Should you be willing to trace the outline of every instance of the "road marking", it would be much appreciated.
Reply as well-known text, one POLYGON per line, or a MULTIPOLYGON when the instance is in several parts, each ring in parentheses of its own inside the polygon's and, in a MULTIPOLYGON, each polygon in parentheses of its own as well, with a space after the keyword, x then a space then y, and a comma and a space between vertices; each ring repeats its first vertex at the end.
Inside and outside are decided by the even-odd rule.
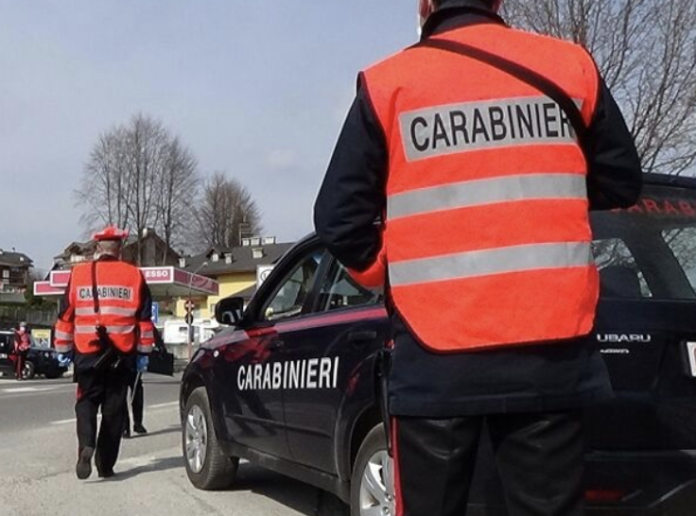
POLYGON ((174 401, 176 402, 170 402, 151 405, 146 405, 146 408, 152 409, 161 408, 171 407, 178 406, 180 402, 174 401))
POLYGON ((0 389, 0 392, 7 393, 19 393, 38 392, 42 392, 56 390, 56 387, 19 387, 15 388, 10 388, 0 389))
MULTIPOLYGON (((179 402, 166 402, 168 403, 163 403, 151 405, 146 405, 144 409, 148 410, 166 408, 177 406, 179 402)), ((74 423, 76 422, 76 418, 71 418, 69 419, 59 420, 49 423, 52 425, 62 425, 74 423)), ((98 419, 101 419, 101 414, 98 414, 98 419)))
POLYGON ((50 424, 55 425, 61 425, 65 424, 74 423, 76 422, 76 418, 72 418, 70 419, 60 420, 51 422, 50 424))

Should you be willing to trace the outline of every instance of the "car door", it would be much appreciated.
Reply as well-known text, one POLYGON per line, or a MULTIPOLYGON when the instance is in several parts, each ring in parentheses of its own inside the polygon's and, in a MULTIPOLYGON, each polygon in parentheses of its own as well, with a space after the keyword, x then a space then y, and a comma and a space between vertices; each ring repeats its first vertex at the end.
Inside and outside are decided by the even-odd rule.
POLYGON ((342 265, 332 259, 318 285, 312 312, 301 321, 278 325, 278 333, 283 342, 283 361, 298 372, 299 380, 286 385, 284 401, 287 434, 293 459, 297 462, 327 472, 336 473, 333 441, 342 403, 356 385, 360 374, 365 374, 359 365, 382 347, 387 333, 385 311, 381 303, 380 293, 363 288, 352 279, 342 265))
POLYGON ((318 270, 320 266, 323 252, 316 249, 296 253, 283 262, 269 279, 246 315, 244 332, 234 332, 235 340, 223 349, 216 362, 217 392, 222 392, 222 406, 228 437, 235 442, 281 458, 290 458, 286 435, 283 408, 283 394, 281 377, 283 370, 282 358, 283 344, 279 334, 279 328, 288 323, 302 320, 309 305, 309 296, 318 270))
POLYGON ((4 332, 0 332, 0 370, 5 371, 13 369, 13 365, 12 356, 14 352, 14 343, 13 334, 4 332))

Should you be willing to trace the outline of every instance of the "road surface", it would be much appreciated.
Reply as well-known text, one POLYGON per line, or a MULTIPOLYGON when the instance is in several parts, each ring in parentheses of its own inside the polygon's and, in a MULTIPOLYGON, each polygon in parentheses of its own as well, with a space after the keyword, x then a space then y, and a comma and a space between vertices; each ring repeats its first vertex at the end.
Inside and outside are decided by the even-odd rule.
POLYGON ((180 446, 180 429, 177 403, 179 380, 147 374, 144 379, 146 403, 144 423, 150 434, 123 441, 115 477, 111 479, 98 479, 95 471, 90 479, 80 482, 75 476, 76 447, 74 408, 75 387, 70 378, 55 380, 38 379, 22 382, 0 377, 0 516, 192 516, 200 515, 251 516, 348 516, 349 510, 334 496, 298 482, 246 463, 240 465, 238 481, 232 489, 220 492, 206 492, 195 489, 186 478, 180 446))

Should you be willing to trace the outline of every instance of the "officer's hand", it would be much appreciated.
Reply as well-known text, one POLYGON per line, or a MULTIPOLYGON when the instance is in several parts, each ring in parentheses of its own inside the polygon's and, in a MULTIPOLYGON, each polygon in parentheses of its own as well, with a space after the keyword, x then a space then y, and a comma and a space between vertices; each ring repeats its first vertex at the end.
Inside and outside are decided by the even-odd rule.
POLYGON ((146 371, 149 363, 149 357, 146 355, 139 355, 137 358, 136 364, 137 372, 141 373, 146 371))
POLYGON ((58 364, 62 367, 67 367, 69 366, 71 362, 71 358, 67 355, 60 353, 57 356, 57 358, 58 364))

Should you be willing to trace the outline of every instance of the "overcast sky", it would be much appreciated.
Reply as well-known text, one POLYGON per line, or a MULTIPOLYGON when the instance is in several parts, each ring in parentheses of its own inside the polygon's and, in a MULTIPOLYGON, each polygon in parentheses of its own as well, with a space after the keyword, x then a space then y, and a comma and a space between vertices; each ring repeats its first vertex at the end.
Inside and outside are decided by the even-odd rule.
POLYGON ((99 134, 127 121, 138 111, 157 118, 193 150, 203 174, 221 170, 241 181, 251 192, 261 210, 265 235, 276 235, 280 241, 293 241, 312 230, 311 208, 344 117, 353 97, 357 71, 415 41, 416 0, 249 0, 0 0, 0 184, 2 195, 0 249, 23 251, 43 270, 51 268, 53 258, 71 242, 85 237, 74 195, 86 160, 99 134))

